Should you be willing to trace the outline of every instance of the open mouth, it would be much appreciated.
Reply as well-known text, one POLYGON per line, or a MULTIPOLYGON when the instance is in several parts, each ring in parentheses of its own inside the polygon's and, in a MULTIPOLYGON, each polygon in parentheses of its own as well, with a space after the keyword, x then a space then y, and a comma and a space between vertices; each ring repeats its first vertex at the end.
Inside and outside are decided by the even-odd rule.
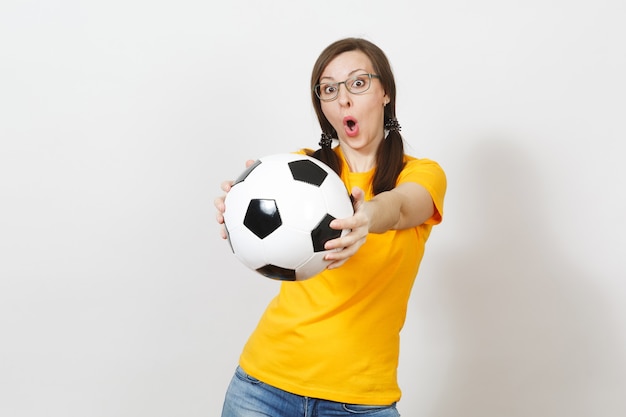
POLYGON ((348 116, 343 119, 344 127, 345 131, 348 136, 355 136, 357 135, 359 130, 357 120, 350 116, 348 116))

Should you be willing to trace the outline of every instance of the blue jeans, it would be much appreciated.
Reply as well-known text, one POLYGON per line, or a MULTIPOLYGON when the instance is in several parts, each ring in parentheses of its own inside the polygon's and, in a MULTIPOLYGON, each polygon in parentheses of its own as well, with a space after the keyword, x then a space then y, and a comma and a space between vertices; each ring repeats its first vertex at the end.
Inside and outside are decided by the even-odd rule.
POLYGON ((383 417, 400 417, 395 404, 377 406, 365 405, 345 404, 331 401, 299 396, 268 385, 248 375, 238 366, 228 388, 222 412, 222 417, 304 417, 308 416, 327 417, 348 417, 360 416, 383 417))

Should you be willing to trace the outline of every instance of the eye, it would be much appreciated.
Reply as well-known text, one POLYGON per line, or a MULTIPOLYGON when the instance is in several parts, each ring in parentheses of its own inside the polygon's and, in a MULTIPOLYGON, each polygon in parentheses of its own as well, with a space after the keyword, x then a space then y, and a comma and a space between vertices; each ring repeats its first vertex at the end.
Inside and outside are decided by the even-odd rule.
POLYGON ((363 76, 358 76, 351 79, 350 84, 350 89, 353 91, 361 91, 367 89, 369 78, 365 75, 361 75, 363 76))
POLYGON ((320 86, 320 91, 325 95, 333 95, 335 92, 337 88, 338 87, 334 84, 323 84, 321 85, 320 86))

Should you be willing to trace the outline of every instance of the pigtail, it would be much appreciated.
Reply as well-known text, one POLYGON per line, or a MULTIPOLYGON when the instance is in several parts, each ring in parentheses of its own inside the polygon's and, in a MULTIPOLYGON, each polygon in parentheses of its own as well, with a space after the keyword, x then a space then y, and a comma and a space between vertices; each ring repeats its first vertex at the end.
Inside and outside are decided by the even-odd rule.
POLYGON ((326 133, 322 133, 321 138, 319 143, 320 149, 317 150, 309 155, 319 160, 327 165, 340 176, 342 166, 339 158, 332 148, 332 143, 333 139, 332 136, 326 133))
POLYGON ((377 167, 373 180, 372 189, 374 195, 393 189, 396 185, 397 179, 405 164, 404 159, 404 152, 403 139, 400 133, 401 128, 396 118, 388 118, 385 123, 385 128, 388 132, 387 137, 382 141, 378 150, 376 163, 377 167))

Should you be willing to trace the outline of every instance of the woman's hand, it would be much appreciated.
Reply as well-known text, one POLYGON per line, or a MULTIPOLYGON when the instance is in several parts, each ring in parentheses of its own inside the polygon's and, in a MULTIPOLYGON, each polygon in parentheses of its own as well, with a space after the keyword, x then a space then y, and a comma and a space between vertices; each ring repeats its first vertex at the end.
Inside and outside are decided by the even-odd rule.
MULTIPOLYGON (((226 209, 225 202, 226 195, 230 190, 234 181, 229 180, 221 183, 220 187, 224 194, 214 200, 214 204, 217 210, 216 219, 218 224, 221 225, 220 230, 220 235, 222 239, 226 239, 227 235, 226 230, 224 224, 224 213, 226 209)), ((255 161, 253 160, 247 160, 245 164, 246 168, 250 167, 255 161)))
POLYGON ((327 242, 325 246, 326 250, 335 250, 328 253, 325 258, 333 262, 329 263, 328 269, 336 268, 344 264, 365 243, 368 233, 383 233, 391 229, 400 230, 415 227, 425 222, 435 213, 434 203, 428 191, 422 186, 416 183, 406 182, 389 191, 382 192, 366 202, 364 200, 364 191, 356 187, 352 189, 353 204, 355 212, 352 217, 333 220, 329 225, 334 229, 350 229, 351 232, 342 237, 327 242))
POLYGON ((354 213, 352 217, 341 219, 335 219, 330 224, 331 228, 340 230, 349 229, 349 233, 342 237, 328 241, 325 245, 325 249, 332 251, 325 255, 326 260, 332 261, 327 268, 332 269, 337 268, 344 264, 351 256, 353 256, 364 243, 369 232, 370 218, 368 213, 365 207, 367 203, 364 200, 365 195, 364 191, 355 186, 352 190, 354 213))
POLYGON ((225 181, 221 183, 221 188, 224 194, 214 200, 214 204, 217 210, 216 218, 217 222, 221 225, 220 230, 220 235, 222 239, 226 239, 227 235, 224 223, 225 201, 226 194, 230 191, 233 181, 225 181))

